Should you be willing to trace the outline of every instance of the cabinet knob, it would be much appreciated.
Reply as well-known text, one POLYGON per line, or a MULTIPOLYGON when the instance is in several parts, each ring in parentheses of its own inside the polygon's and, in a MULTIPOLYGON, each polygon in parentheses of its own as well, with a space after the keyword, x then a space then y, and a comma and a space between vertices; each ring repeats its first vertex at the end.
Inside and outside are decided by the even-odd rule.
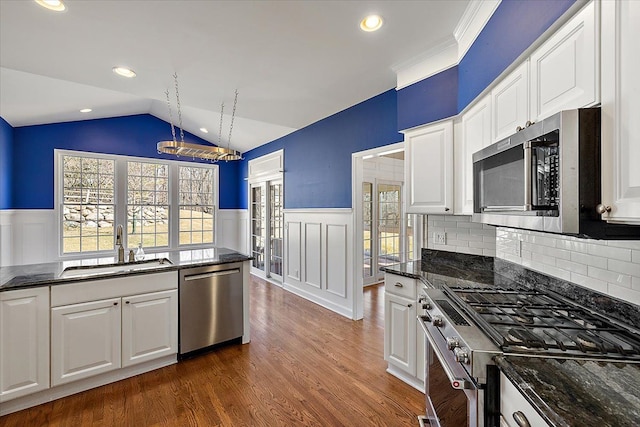
POLYGON ((127 301, 124 303, 129 304, 130 304, 130 301, 127 301))
POLYGON ((527 418, 524 413, 520 411, 517 411, 513 413, 513 418, 518 426, 521 427, 531 427, 530 423, 529 423, 527 418))
POLYGON ((517 132, 519 132, 524 129, 523 128, 522 126, 517 126, 516 131, 517 132))
POLYGON ((114 302, 113 305, 116 306, 118 305, 118 302, 114 302))
POLYGON ((534 122, 529 120, 529 121, 526 122, 525 127, 529 127, 534 124, 534 122))
POLYGON ((410 308, 414 305, 410 303, 410 304, 407 305, 408 308, 410 308))
POLYGON ((611 208, 610 206, 606 206, 602 204, 598 204, 595 208, 597 213, 601 215, 607 213, 611 212, 611 208))
POLYGON ((448 212, 450 209, 446 207, 444 208, 445 212, 448 212))

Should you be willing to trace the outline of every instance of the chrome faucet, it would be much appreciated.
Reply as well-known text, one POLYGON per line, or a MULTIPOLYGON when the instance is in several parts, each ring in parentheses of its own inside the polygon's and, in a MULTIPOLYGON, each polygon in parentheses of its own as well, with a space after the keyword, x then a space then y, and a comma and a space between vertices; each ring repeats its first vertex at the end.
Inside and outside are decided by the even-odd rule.
POLYGON ((117 225, 116 232, 116 244, 118 256, 118 258, 117 262, 120 264, 124 263, 124 248, 122 243, 122 239, 123 229, 122 225, 117 225))

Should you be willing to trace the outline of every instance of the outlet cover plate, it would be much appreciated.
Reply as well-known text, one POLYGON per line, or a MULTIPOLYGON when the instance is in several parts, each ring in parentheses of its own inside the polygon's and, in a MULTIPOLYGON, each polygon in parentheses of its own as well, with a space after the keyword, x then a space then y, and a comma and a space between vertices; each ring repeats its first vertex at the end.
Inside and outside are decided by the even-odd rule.
POLYGON ((444 232, 434 232, 433 235, 433 240, 434 244, 443 245, 447 244, 446 243, 446 233, 444 232))

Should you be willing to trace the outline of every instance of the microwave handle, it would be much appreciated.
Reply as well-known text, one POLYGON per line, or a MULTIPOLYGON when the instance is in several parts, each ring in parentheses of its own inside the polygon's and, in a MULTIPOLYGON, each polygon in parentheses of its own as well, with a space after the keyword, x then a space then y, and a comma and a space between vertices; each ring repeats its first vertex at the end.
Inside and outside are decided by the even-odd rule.
POLYGON ((523 143, 524 155, 524 210, 527 211, 532 209, 532 145, 531 141, 527 141, 523 143))

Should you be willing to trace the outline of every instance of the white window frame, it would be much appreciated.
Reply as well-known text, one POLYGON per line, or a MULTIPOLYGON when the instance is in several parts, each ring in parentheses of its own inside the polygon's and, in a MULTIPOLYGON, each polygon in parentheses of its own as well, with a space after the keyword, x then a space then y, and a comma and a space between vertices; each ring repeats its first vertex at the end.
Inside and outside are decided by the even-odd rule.
POLYGON ((194 249, 211 247, 217 245, 218 235, 219 197, 220 190, 218 165, 205 163, 159 159, 68 150, 54 149, 54 210, 56 221, 56 236, 58 244, 58 259, 71 259, 103 257, 112 255, 115 248, 115 228, 118 224, 122 224, 124 229, 123 246, 128 249, 126 230, 127 218, 126 214, 127 198, 127 162, 131 161, 159 163, 169 165, 169 246, 163 247, 145 248, 145 252, 151 253, 194 249), (62 177, 63 169, 63 156, 85 157, 111 160, 115 160, 115 177, 114 246, 113 250, 67 253, 63 253, 62 219, 63 211, 63 181, 62 177), (214 243, 179 245, 178 166, 204 167, 212 169, 214 178, 214 243))

